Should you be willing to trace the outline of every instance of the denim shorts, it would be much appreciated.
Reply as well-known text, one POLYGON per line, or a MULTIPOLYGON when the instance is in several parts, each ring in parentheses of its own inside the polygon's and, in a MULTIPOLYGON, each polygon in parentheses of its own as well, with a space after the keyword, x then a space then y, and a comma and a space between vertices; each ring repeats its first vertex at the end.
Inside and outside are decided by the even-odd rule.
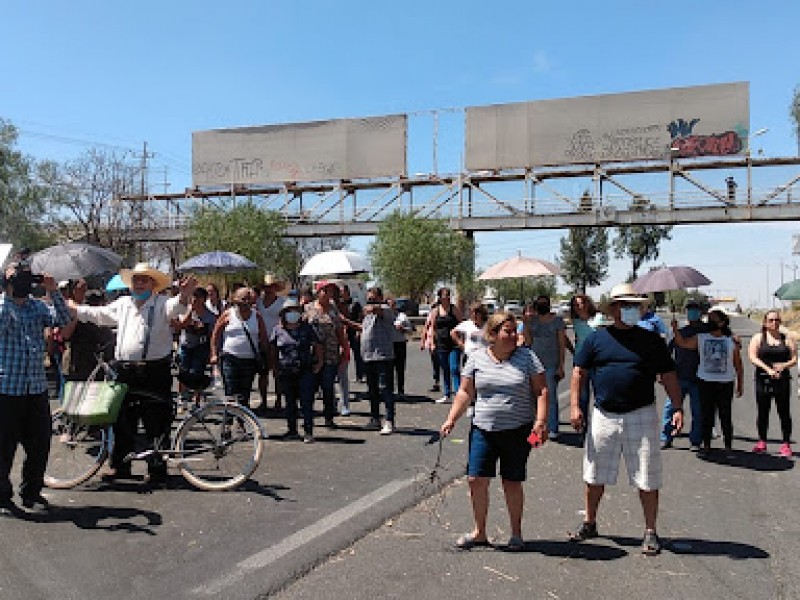
POLYGON ((490 431, 483 430, 473 425, 470 432, 470 442, 467 475, 474 477, 495 477, 497 461, 500 460, 500 475, 502 479, 510 481, 526 481, 526 466, 531 447, 527 439, 532 429, 533 423, 528 423, 512 430, 490 431))

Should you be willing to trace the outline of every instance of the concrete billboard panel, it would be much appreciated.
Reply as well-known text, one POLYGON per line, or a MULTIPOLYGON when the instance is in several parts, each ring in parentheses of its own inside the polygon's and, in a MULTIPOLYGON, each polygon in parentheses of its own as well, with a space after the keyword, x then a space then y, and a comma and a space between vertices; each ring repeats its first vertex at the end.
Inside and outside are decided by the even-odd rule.
POLYGON ((406 175, 407 115, 391 115, 359 119, 345 119, 293 124, 271 125, 194 132, 192 138, 192 159, 193 185, 197 187, 298 182, 334 181, 346 179, 379 178, 406 175))
POLYGON ((745 153, 749 131, 749 83, 744 83, 722 84, 487 106, 471 107, 466 110, 466 165, 469 170, 496 170, 545 166, 661 159, 676 157, 721 156, 745 153))

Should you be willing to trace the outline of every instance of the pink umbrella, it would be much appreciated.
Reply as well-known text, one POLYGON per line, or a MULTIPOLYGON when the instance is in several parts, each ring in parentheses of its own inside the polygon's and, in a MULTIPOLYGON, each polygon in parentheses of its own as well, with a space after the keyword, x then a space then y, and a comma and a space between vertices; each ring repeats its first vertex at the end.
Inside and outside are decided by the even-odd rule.
POLYGON ((670 267, 664 266, 664 267, 652 270, 638 278, 633 282, 633 286, 636 292, 642 294, 654 292, 660 292, 672 290, 684 289, 706 285, 712 283, 707 277, 692 267, 686 266, 674 266, 670 267))
POLYGON ((540 276, 556 275, 560 274, 560 268, 555 264, 541 259, 525 257, 518 255, 518 256, 502 261, 491 266, 477 278, 480 280, 491 280, 521 278, 540 276))

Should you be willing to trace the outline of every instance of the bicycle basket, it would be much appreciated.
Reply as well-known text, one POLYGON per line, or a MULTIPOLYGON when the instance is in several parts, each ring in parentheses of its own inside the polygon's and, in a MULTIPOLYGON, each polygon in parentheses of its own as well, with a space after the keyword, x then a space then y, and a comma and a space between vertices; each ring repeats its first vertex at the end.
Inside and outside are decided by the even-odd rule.
POLYGON ((69 381, 64 384, 62 411, 67 418, 78 423, 88 425, 107 425, 115 422, 128 389, 128 385, 107 378, 97 382, 96 377, 101 368, 105 369, 106 377, 110 376, 108 366, 98 365, 90 375, 88 381, 69 381))

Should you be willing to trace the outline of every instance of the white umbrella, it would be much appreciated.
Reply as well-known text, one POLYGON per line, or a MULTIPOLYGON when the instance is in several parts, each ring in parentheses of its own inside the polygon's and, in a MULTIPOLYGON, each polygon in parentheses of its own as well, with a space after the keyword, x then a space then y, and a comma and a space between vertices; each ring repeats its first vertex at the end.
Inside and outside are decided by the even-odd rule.
POLYGON ((495 264, 491 266, 477 278, 480 280, 492 280, 522 278, 533 277, 537 276, 558 275, 561 271, 557 264, 544 260, 535 258, 524 257, 519 255, 495 264))
POLYGON ((305 264, 299 274, 301 276, 306 276, 317 277, 331 275, 339 275, 361 273, 371 271, 371 266, 367 258, 355 252, 343 250, 333 250, 317 254, 310 258, 305 264))

